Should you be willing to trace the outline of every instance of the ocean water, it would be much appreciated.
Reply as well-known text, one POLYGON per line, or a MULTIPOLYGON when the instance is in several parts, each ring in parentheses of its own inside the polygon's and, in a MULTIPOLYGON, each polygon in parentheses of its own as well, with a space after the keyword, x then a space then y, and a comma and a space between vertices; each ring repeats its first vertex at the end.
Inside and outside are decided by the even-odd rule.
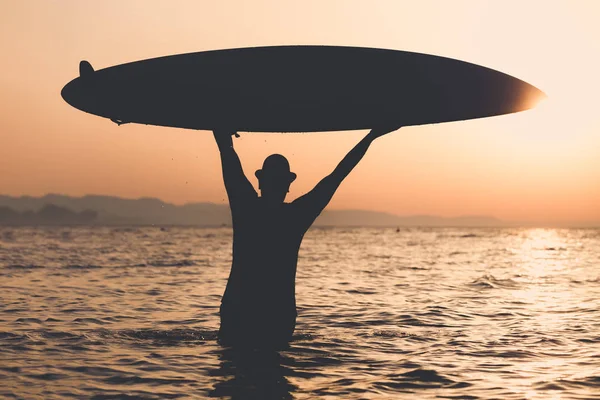
POLYGON ((76 227, 19 228, 0 227, 0 398, 37 399, 89 398, 94 399, 198 399, 209 398, 260 399, 591 399, 600 397, 600 229, 400 229, 311 229, 307 234, 300 253, 297 277, 298 324, 290 349, 276 353, 232 351, 217 344, 218 308, 230 266, 231 233, 230 229, 76 227))

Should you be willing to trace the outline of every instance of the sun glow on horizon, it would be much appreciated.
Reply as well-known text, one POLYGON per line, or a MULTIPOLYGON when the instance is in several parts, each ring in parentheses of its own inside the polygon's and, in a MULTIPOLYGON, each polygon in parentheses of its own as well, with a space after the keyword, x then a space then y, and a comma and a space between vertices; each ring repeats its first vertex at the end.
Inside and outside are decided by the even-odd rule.
MULTIPOLYGON (((375 5, 360 1, 295 3, 258 1, 238 9, 226 3, 181 2, 178 7, 167 7, 161 1, 127 2, 116 7, 112 2, 1 2, 0 45, 5 55, 4 72, 0 77, 0 99, 4 112, 0 117, 0 187, 5 195, 40 195, 51 192, 78 195, 96 193, 126 197, 155 197, 178 204, 199 201, 224 202, 225 195, 214 145, 209 133, 130 125, 121 127, 71 108, 60 98, 60 89, 78 74, 77 64, 87 58, 97 69, 140 59, 211 49, 289 44, 324 44, 395 49, 451 57, 494 69, 533 84, 549 96, 531 110, 492 118, 410 128, 381 139, 343 184, 331 203, 333 208, 363 208, 402 215, 427 214, 447 216, 483 214, 514 221, 581 221, 591 224, 600 222, 600 160, 596 154, 600 144, 600 114, 596 111, 600 86, 599 2, 527 2, 515 7, 502 3, 471 1, 449 3, 424 1, 407 5, 383 0, 375 5)), ((265 153, 282 153, 289 157, 300 174, 293 195, 310 190, 359 139, 363 132, 304 135, 274 135, 247 134, 235 144, 250 175, 263 161, 265 153)))

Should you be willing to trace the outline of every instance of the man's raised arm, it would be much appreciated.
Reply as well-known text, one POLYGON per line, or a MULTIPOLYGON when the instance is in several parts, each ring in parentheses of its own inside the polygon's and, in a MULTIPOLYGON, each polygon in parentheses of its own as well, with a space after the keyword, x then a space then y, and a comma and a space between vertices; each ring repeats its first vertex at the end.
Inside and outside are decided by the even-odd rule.
POLYGON ((257 193, 245 175, 239 158, 233 147, 232 135, 237 133, 233 131, 221 130, 214 130, 213 134, 217 143, 220 153, 223 177, 230 204, 237 199, 241 199, 249 197, 256 197, 257 193))
POLYGON ((327 176, 316 185, 314 189, 296 200, 293 203, 308 209, 314 214, 315 219, 327 205, 341 183, 361 160, 371 144, 376 138, 400 128, 400 126, 393 127, 384 127, 373 129, 344 157, 331 174, 327 176))

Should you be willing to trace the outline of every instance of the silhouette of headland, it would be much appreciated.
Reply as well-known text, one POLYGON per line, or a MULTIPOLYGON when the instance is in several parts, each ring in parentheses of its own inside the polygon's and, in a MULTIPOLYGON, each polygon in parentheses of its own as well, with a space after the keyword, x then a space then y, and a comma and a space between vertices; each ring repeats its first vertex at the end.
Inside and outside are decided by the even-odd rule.
POLYGON ((86 210, 79 212, 75 212, 64 207, 57 206, 53 204, 47 204, 37 211, 27 210, 22 212, 16 211, 10 207, 0 206, 0 225, 89 225, 95 223, 98 215, 96 211, 90 210, 86 210))
MULTIPOLYGON (((81 214, 85 210, 93 211, 98 215, 95 219, 86 223, 97 225, 118 225, 147 226, 151 225, 212 227, 231 226, 231 215, 228 205, 202 202, 176 205, 153 198, 129 199, 111 196, 91 195, 77 197, 53 194, 38 197, 26 196, 17 197, 0 195, 0 207, 6 208, 4 217, 0 217, 0 225, 16 224, 7 221, 15 221, 9 214, 20 214, 25 212, 36 213, 49 203, 81 214)), ((442 217, 429 215, 399 216, 391 213, 357 209, 345 210, 334 210, 326 209, 316 220, 313 226, 319 227, 492 227, 511 226, 511 223, 489 216, 442 217)), ((55 218, 56 224, 69 225, 70 218, 65 219, 55 218)), ((35 224, 34 219, 19 219, 19 224, 35 224)))

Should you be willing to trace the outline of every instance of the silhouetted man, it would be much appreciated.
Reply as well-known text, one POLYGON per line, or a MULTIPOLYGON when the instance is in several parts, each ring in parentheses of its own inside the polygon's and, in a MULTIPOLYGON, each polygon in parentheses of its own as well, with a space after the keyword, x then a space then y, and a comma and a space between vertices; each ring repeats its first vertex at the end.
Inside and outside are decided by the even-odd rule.
POLYGON ((330 175, 324 178, 308 193, 290 203, 284 202, 291 183, 296 179, 296 174, 291 172, 287 159, 282 155, 274 154, 266 158, 261 169, 256 171, 261 196, 258 195, 244 173, 238 156, 233 147, 232 135, 237 133, 228 131, 213 131, 221 155, 223 176, 232 214, 233 228, 233 261, 226 289, 222 299, 220 311, 221 324, 219 332, 219 340, 226 345, 279 348, 285 346, 292 337, 296 321, 295 278, 298 254, 303 236, 328 203, 343 180, 363 157, 372 141, 382 135, 400 128, 396 126, 392 129, 374 129, 349 152, 330 175))

